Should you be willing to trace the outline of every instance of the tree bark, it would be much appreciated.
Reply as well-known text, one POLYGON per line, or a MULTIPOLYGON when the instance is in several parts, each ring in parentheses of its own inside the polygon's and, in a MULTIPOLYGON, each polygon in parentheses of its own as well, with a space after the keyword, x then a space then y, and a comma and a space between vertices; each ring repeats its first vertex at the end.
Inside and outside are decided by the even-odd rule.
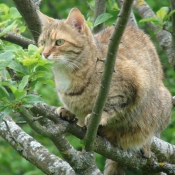
MULTIPOLYGON (((28 48, 28 45, 31 44, 35 45, 36 43, 34 41, 24 37, 21 35, 14 33, 10 32, 8 33, 4 36, 0 37, 0 39, 5 40, 18 45, 24 48, 24 49, 28 48)), ((1 29, 0 31, 1 33, 1 29)))
POLYGON ((70 175, 75 175, 75 173, 68 163, 59 158, 51 153, 43 146, 26 133, 17 125, 15 123, 10 117, 6 117, 8 118, 4 118, 4 122, 0 123, 0 135, 23 157, 40 169, 40 170, 49 175, 57 174, 70 175))
POLYGON ((38 40, 38 38, 41 32, 41 25, 40 20, 38 16, 36 11, 37 5, 31 0, 13 0, 14 3, 16 7, 22 16, 26 23, 36 43, 38 40))

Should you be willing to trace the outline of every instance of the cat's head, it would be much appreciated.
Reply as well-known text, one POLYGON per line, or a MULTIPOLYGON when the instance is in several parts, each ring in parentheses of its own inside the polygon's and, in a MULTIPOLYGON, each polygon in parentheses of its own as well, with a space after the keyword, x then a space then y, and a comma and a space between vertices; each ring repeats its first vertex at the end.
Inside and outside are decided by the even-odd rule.
POLYGON ((73 8, 70 12, 66 20, 57 20, 49 17, 45 15, 38 11, 38 14, 40 18, 42 25, 42 32, 39 38, 38 45, 40 46, 44 46, 43 52, 42 53, 44 57, 59 63, 58 64, 66 65, 66 64, 75 69, 77 65, 81 63, 80 62, 86 61, 86 56, 90 53, 86 53, 88 52, 88 47, 92 47, 93 43, 93 37, 89 28, 86 24, 85 20, 83 16, 80 11, 76 8, 73 8))

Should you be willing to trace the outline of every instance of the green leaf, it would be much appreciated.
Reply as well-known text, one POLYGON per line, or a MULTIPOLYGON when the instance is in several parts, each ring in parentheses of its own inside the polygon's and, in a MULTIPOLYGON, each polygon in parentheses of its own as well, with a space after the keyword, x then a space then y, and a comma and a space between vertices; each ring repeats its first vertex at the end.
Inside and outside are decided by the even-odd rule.
POLYGON ((29 56, 30 55, 32 55, 37 51, 38 47, 32 44, 31 43, 28 47, 29 56))
POLYGON ((42 98, 37 95, 32 94, 28 94, 30 95, 27 95, 22 99, 23 103, 22 105, 34 104, 35 103, 43 102, 42 99, 42 98))
POLYGON ((26 67, 25 67, 19 62, 12 60, 8 66, 10 68, 25 75, 26 73, 27 75, 27 71, 26 67))
POLYGON ((24 97, 25 95, 26 97, 27 92, 25 90, 21 91, 20 91, 17 89, 14 93, 14 95, 16 99, 20 99, 24 97))
POLYGON ((36 51, 37 55, 38 53, 41 58, 41 55, 40 55, 44 47, 45 46, 40 46, 42 47, 38 47, 36 51))
POLYGON ((12 30, 12 28, 16 25, 16 21, 15 21, 7 27, 0 33, 0 37, 4 36, 6 34, 12 30))
POLYGON ((168 13, 169 9, 168 7, 162 7, 161 9, 156 12, 157 17, 162 21, 163 21, 165 17, 168 13))
POLYGON ((0 4, 0 14, 7 14, 9 11, 9 7, 5 4, 0 4))
POLYGON ((90 17, 86 20, 86 24, 91 28, 93 25, 93 24, 90 19, 90 17))
POLYGON ((38 59, 34 59, 26 58, 21 61, 23 65, 27 67, 34 66, 38 63, 38 59))
POLYGON ((20 91, 23 91, 28 82, 30 76, 28 75, 27 75, 23 77, 18 87, 19 92, 20 91))
POLYGON ((169 14, 165 16, 164 21, 168 20, 175 12, 175 10, 172 10, 169 14))
POLYGON ((94 27, 95 27, 100 24, 106 21, 110 18, 112 17, 112 15, 108 13, 104 13, 104 14, 99 15, 95 21, 94 24, 93 28, 94 27))
POLYGON ((0 99, 4 98, 5 97, 9 97, 9 93, 7 91, 4 87, 0 85, 0 99))
POLYGON ((159 19, 152 17, 148 18, 146 18, 139 21, 140 23, 145 22, 154 22, 152 23, 156 22, 159 22, 159 19))
POLYGON ((108 0, 110 6, 113 11, 119 11, 120 9, 117 4, 115 0, 108 0))
POLYGON ((8 106, 9 105, 3 104, 2 103, 0 100, 1 104, 0 102, 0 112, 3 112, 8 106))
POLYGON ((9 116, 9 115, 12 111, 12 109, 8 107, 6 107, 0 114, 0 123, 1 123, 4 117, 9 116))
POLYGON ((7 67, 10 63, 14 57, 14 54, 8 51, 5 52, 0 54, 0 71, 7 67))
POLYGON ((10 10, 10 15, 11 15, 13 19, 20 18, 21 18, 21 16, 17 9, 15 7, 11 7, 10 10))
POLYGON ((20 26, 18 33, 22 33, 26 30, 26 26, 20 26))
POLYGON ((17 89, 17 82, 13 81, 5 81, 1 82, 1 85, 9 87, 14 94, 17 89))

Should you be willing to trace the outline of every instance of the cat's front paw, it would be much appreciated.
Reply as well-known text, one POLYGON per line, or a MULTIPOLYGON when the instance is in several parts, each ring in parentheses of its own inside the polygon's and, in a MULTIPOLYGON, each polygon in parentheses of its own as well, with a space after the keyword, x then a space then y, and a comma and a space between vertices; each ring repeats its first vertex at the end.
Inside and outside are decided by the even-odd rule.
POLYGON ((64 120, 69 121, 74 121, 75 117, 76 116, 69 111, 63 107, 58 107, 55 112, 56 112, 57 115, 64 120))

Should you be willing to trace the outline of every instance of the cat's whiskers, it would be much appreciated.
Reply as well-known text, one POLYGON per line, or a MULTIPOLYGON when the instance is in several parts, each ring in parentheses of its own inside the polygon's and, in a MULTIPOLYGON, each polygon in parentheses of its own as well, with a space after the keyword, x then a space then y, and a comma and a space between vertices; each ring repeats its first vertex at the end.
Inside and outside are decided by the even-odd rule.
POLYGON ((69 54, 65 54, 65 57, 69 65, 70 63, 72 66, 77 68, 80 69, 81 63, 74 59, 76 58, 72 57, 71 59, 69 54))
POLYGON ((60 59, 57 59, 57 61, 66 67, 67 67, 72 71, 76 70, 75 69, 73 65, 71 64, 70 63, 66 58, 67 57, 65 57, 61 55, 61 56, 56 57, 60 59))

